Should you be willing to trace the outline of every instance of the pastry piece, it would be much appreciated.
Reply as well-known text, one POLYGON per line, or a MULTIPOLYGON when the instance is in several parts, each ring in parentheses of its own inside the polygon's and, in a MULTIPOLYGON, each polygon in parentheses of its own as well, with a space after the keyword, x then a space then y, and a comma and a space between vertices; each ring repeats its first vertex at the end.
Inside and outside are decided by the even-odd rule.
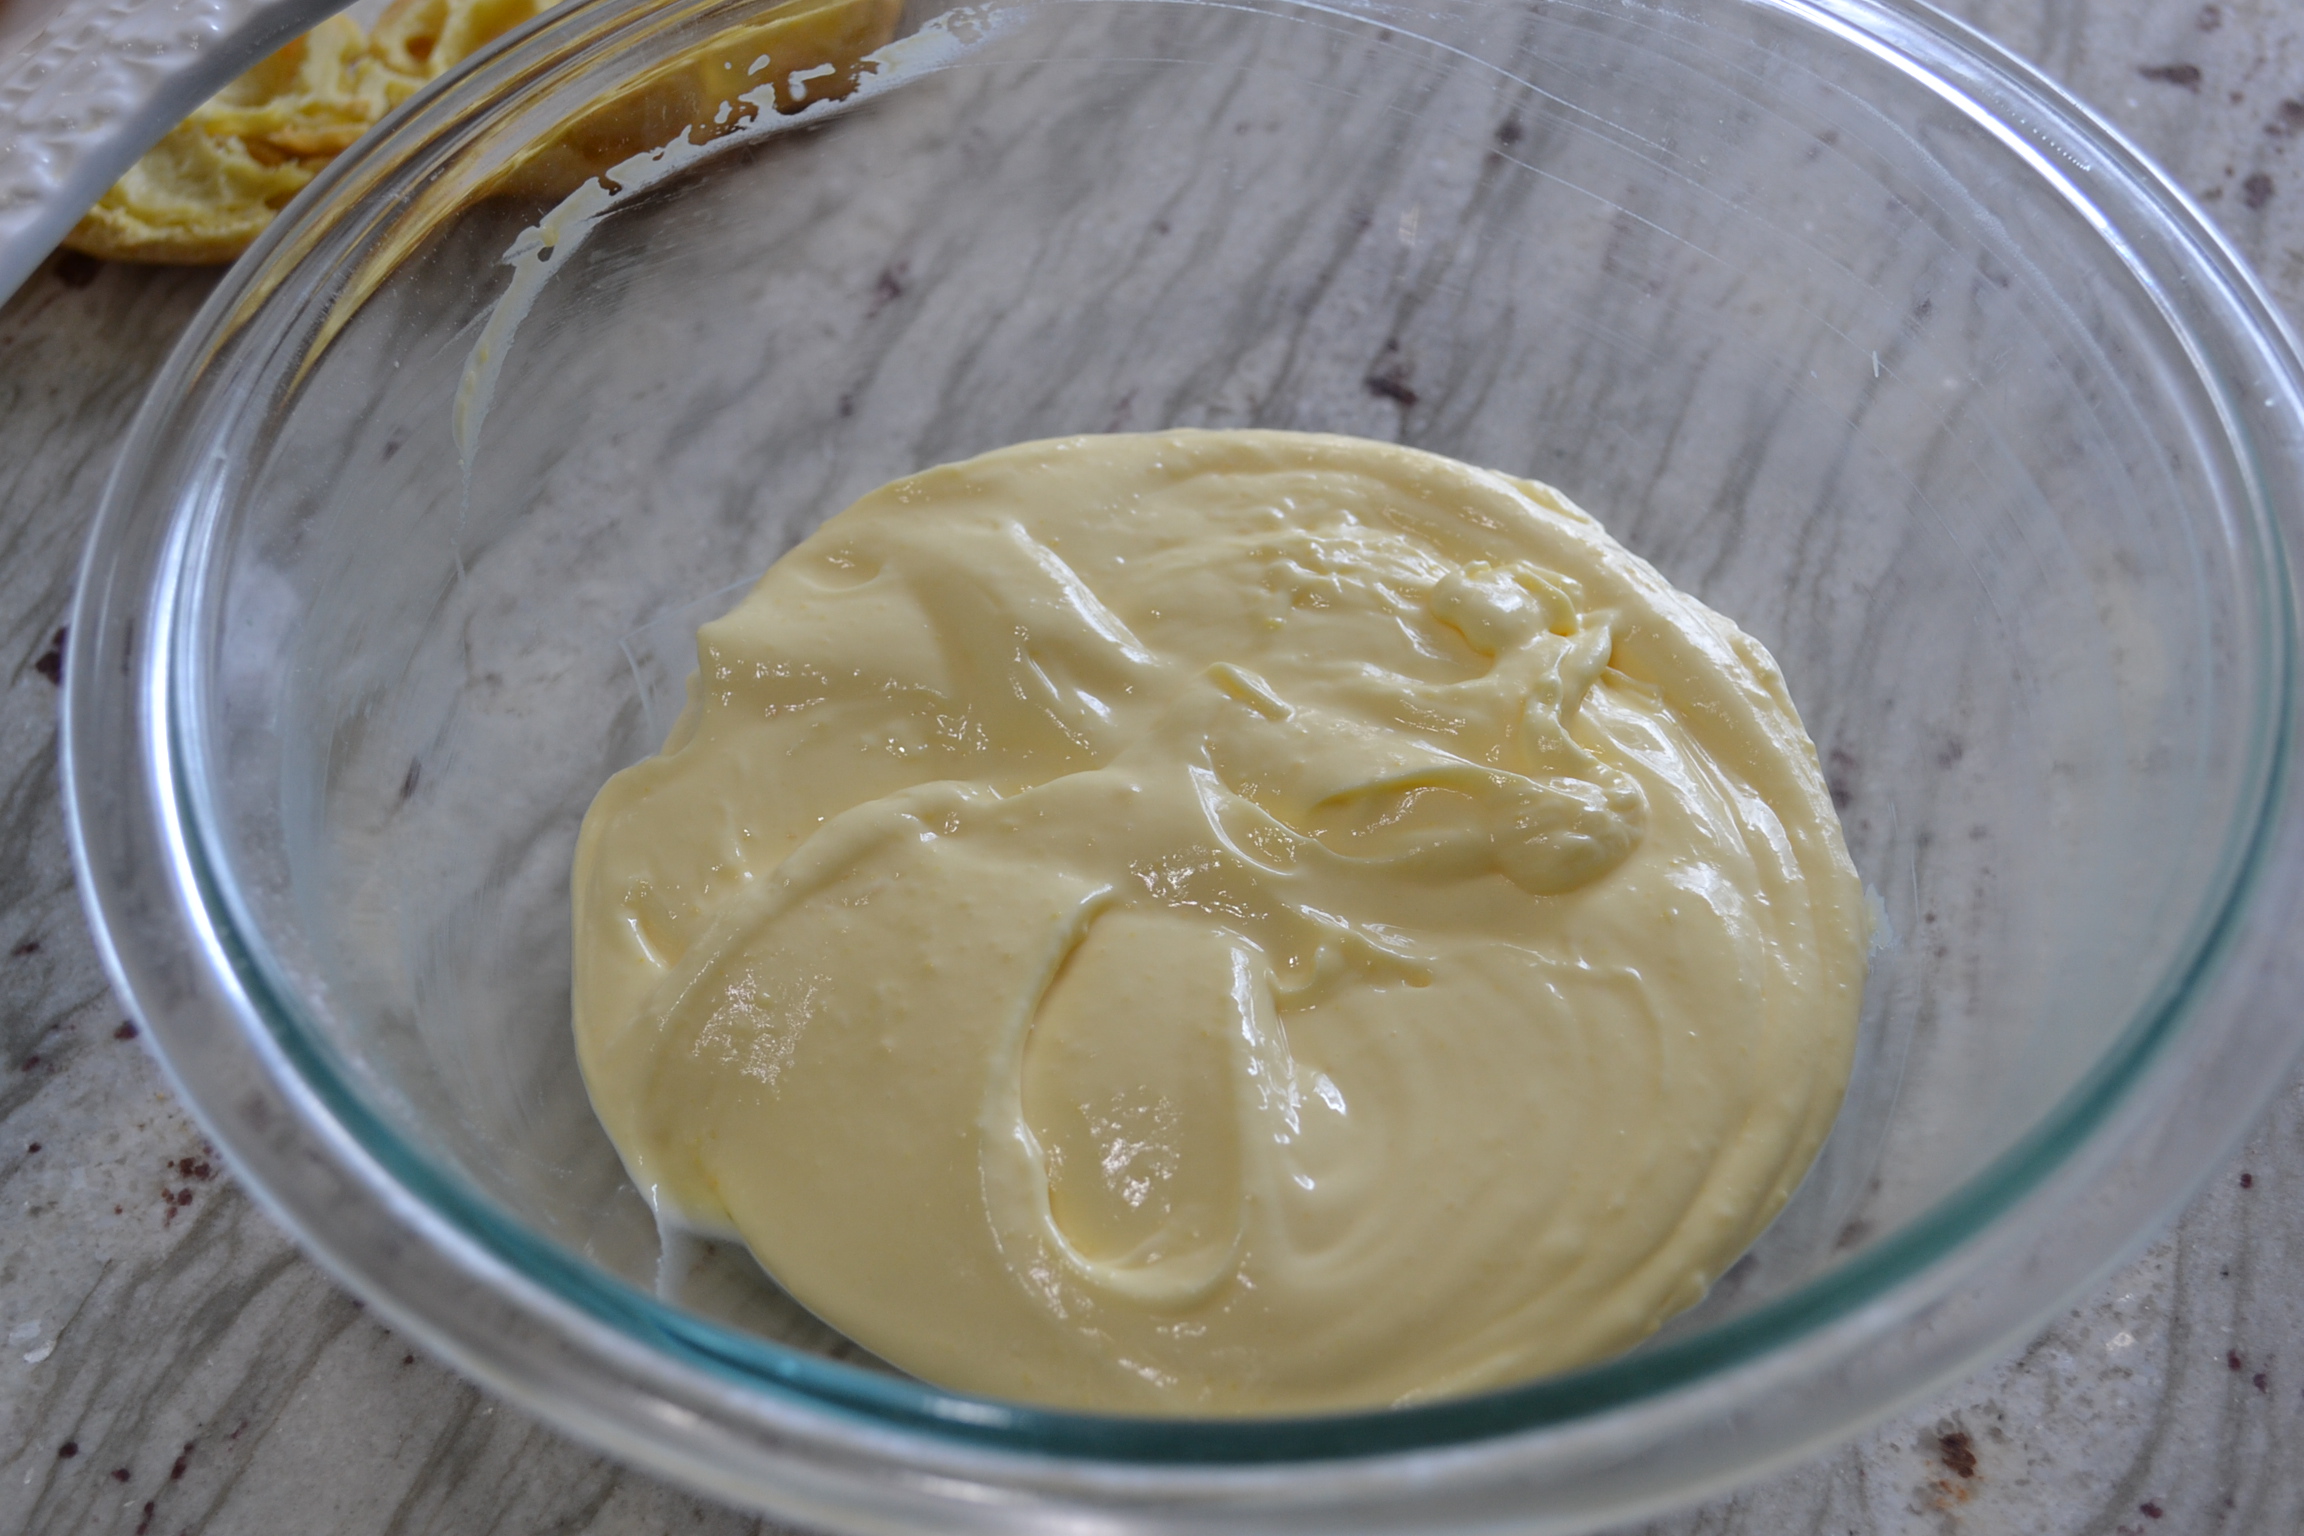
POLYGON ((90 210, 64 241, 69 248, 107 259, 159 263, 205 264, 230 261, 249 245, 277 213, 332 159, 386 112, 420 88, 426 77, 394 70, 373 54, 359 24, 339 15, 296 39, 227 86, 154 146, 90 210))
MULTIPOLYGON (((369 34, 345 16, 332 18, 263 61, 198 109, 133 166, 65 238, 65 246, 101 258, 152 263, 211 264, 234 260, 323 167, 391 109, 474 53, 548 9, 551 0, 395 0, 369 34)), ((802 0, 728 28, 582 110, 558 133, 522 152, 484 191, 556 198, 628 156, 667 142, 685 130, 715 135, 751 118, 763 100, 786 112, 853 91, 866 55, 894 36, 901 0, 802 0)))

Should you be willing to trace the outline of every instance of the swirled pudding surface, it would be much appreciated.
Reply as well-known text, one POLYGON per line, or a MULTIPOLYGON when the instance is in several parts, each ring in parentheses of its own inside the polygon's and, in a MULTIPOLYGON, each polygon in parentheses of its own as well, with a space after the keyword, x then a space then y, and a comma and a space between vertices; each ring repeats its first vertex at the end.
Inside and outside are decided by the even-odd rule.
POLYGON ((701 634, 687 706, 661 754, 614 777, 586 817, 575 872, 576 1037, 593 1104, 637 1181, 666 1215, 740 1236, 786 1290, 871 1351, 931 1382, 1004 1397, 1124 1413, 1304 1412, 1391 1403, 1503 1384, 1619 1352, 1698 1299, 1785 1202, 1829 1131, 1848 1073, 1865 966, 1864 903, 1812 748, 1769 655, 1548 488, 1383 443, 1285 432, 1179 432, 1031 442, 893 482, 829 521, 701 634))

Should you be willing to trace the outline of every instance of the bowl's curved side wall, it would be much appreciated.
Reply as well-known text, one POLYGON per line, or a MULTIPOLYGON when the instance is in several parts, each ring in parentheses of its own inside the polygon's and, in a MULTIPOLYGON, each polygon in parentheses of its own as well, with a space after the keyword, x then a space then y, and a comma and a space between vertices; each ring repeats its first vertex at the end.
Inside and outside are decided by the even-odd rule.
MULTIPOLYGON (((393 346, 391 280, 340 330, 325 314, 325 287, 359 241, 389 237, 337 218, 354 191, 388 186, 405 169, 380 158, 345 166, 265 249, 282 259, 234 275, 157 384, 124 455, 85 566, 67 684, 67 778, 83 891, 121 989, 150 1023, 157 1043, 197 1113, 274 1212, 362 1293, 468 1371, 592 1441, 725 1496, 856 1529, 1064 1529, 1082 1502, 1109 1512, 1123 1529, 1577 1529, 1701 1493, 1820 1439, 1847 1432, 2036 1319, 2132 1244, 2192 1188, 2280 1081, 2295 1029, 2264 1005, 2298 981, 2292 919, 2304 877, 2304 806, 2293 776, 2275 776, 2292 746, 2293 579, 2278 549, 2304 532, 2304 417, 2294 354, 2265 300, 2203 225, 2146 167, 2062 98, 2007 60, 1894 7, 1836 7, 1792 12, 1798 29, 1835 28, 1908 72, 1921 59, 1935 69, 1922 85, 1952 109, 1934 131, 1953 151, 1990 160, 1995 145, 2018 156, 2060 155, 2062 187, 2012 227, 2003 218, 1984 254, 2043 248, 2069 221, 2110 231, 2127 243, 2063 310, 2011 311, 2007 346, 2052 351, 2061 326, 2095 330, 2111 349, 2083 359, 2165 385, 2170 430, 2196 460, 2182 470, 2212 503, 2226 541, 2214 549, 2172 555, 2195 591, 2232 589, 2239 596, 2168 640, 2181 664, 2154 689, 2091 672, 2077 652, 2070 673, 2080 687, 2107 687, 2114 757, 2148 743, 2170 718, 2154 711, 2199 679, 2203 658, 2229 658, 2232 670, 2204 705, 2222 720, 2254 710, 2253 736, 2198 745, 2194 759, 2154 763, 2142 752, 2095 791, 2105 806, 2147 805, 2154 775, 2197 768, 2225 795, 2191 803, 2171 831, 2195 835, 2174 851, 2184 878, 2168 888, 2221 891, 2201 926, 2126 914, 2138 927, 2129 963, 2174 970, 2171 991, 2130 1023, 2127 1055, 2092 1081, 2051 1046, 2011 1062, 1988 1058, 2016 1103, 2061 1102, 2032 1140, 2002 1135, 2015 1159, 1944 1204, 1941 1179, 1916 1188, 1896 1234, 1856 1232, 1849 1254, 1802 1287, 1757 1285, 1721 1305, 1746 1316, 1725 1334, 1689 1337, 1617 1367, 1499 1398, 1347 1425, 1241 1427, 1268 1467, 1211 1466, 1208 1434, 1163 1435, 856 1382, 812 1361, 747 1350, 655 1307, 637 1292, 601 1286, 501 1219, 523 1190, 518 1168, 474 1180, 495 1197, 421 1199, 423 1163, 377 1150, 402 1141, 429 1110, 407 1091, 416 1077, 383 1073, 369 1096, 350 1079, 327 1085, 338 1066, 375 1067, 356 1033, 329 1037, 325 1007, 309 1055, 308 1020, 282 1007, 283 975, 340 985, 325 944, 283 954, 269 935, 271 902, 296 904, 361 862, 305 859, 302 876, 281 840, 230 844, 234 816, 278 815, 262 759, 305 766, 290 772, 313 825, 330 794, 415 799, 419 781, 457 788, 453 751, 419 775, 401 766, 421 710, 396 694, 425 635, 382 666, 377 688, 340 691, 341 672, 295 676, 285 691, 219 663, 223 613, 269 644, 296 644, 295 602, 285 623, 247 572, 296 570, 295 531, 326 530, 327 493, 292 476, 299 432, 381 454, 394 423, 348 411, 339 392, 334 407, 283 427, 251 381, 299 369, 298 349, 324 331, 334 341, 304 389, 340 389, 328 369, 374 372, 393 346), (300 507, 270 537, 241 540, 252 506, 300 507), (210 751, 242 751, 256 776, 218 784, 210 751), (2253 835, 2208 836, 2223 804, 2253 835), (258 728, 222 747, 218 721, 254 719, 258 728), (203 658, 204 681, 180 686, 185 657, 203 658), (1299 1458, 1369 1452, 1307 1469, 1299 1458)), ((1453 412, 1448 380, 1479 371, 1478 347, 1453 357, 1448 306, 1479 292, 1479 268, 1453 267, 1436 231, 1451 191, 1446 176, 1405 159, 1395 186, 1341 212, 1362 225, 1353 253, 1314 295, 1343 301, 1321 347, 1304 354, 1329 371, 1260 395, 1252 368, 1195 380, 1188 370, 1142 408, 1174 418, 1178 400, 1235 401, 1234 410, 1311 409, 1315 419, 1273 423, 1392 432, 1504 466, 1545 474, 1545 432, 1605 433, 1615 412, 1644 411, 1641 340, 1596 324, 1579 341, 1592 358, 1598 403, 1518 380, 1527 395, 1556 401, 1559 419, 1453 412), (1406 273, 1415 312, 1353 315, 1406 273)), ((512 398, 524 387, 565 409, 523 415, 500 409, 468 486, 435 472, 434 510, 465 529, 426 557, 438 571, 397 576, 373 561, 326 559, 340 572, 330 591, 377 613, 425 592, 452 593, 614 470, 600 446, 622 407, 613 392, 590 401, 574 369, 605 328, 646 337, 643 292, 631 286, 651 240, 678 251, 682 218, 740 205, 743 187, 779 187, 771 158, 633 211, 546 300, 512 365, 512 398), (602 430, 570 433, 567 422, 594 408, 602 430)), ((1595 165, 1661 160, 1700 191, 1703 147, 1578 120, 1580 109, 1506 72, 1519 117, 1486 111, 1440 122, 1433 142, 1471 139, 1470 189, 1493 157, 1568 182, 1559 174, 1577 144, 1598 146, 1595 165)), ((1739 583, 1766 592, 1766 529, 1734 509, 1725 519, 1675 523, 1669 472, 1642 480, 1637 454, 1620 485, 1576 491, 1656 550, 1674 575, 1742 616, 1739 583)), ((1943 721, 1926 719, 1899 738, 1876 719, 1811 709, 1826 751, 1863 749, 1890 763, 1868 784, 1842 768, 1852 809, 1905 769, 1962 782, 2055 765, 2072 756, 2011 697, 2008 713, 1944 763, 1943 721)), ((1893 389, 1918 387, 1942 347, 1898 320, 1884 356, 1842 324, 1844 344, 1815 356, 1812 386, 1790 371, 1759 403, 1821 420, 1836 410, 1844 423, 1893 389)), ((1077 337, 1096 315, 1033 313, 986 335, 974 358, 996 358, 1004 344, 1016 355, 958 397, 977 401, 959 417, 898 438, 906 454, 967 452, 972 436, 1038 435, 1005 418, 987 390, 1000 376, 1103 383, 1068 355, 1070 373, 1026 368, 1038 336, 1077 337)), ((1705 252, 1664 236, 1638 185, 1594 211, 1599 270, 1631 290, 1677 276, 1716 311, 1752 291, 1705 289, 1705 252)), ((554 34, 495 58, 404 123, 404 144, 446 155, 491 92, 520 88, 554 44, 614 29, 580 9, 554 34)), ((1774 1255, 1830 1258, 1899 1145, 1887 1134, 1827 1170, 1806 1225, 1789 1224, 1774 1255)), ((1930 524, 1944 500, 1879 468, 1870 484, 1902 490, 1872 580, 1921 582, 1928 561, 1972 561, 1981 545, 1930 524)), ((1907 945, 1921 944, 1941 866, 1928 865, 1890 794, 1866 859, 1907 945)), ((1862 677, 1827 583, 1796 607, 1755 625, 1789 661, 1796 697, 1809 697, 1799 668, 1841 666, 1862 677)), ((922 324, 967 307, 939 311, 925 264, 854 272, 860 303, 852 322, 922 324)), ((780 520, 742 509, 770 546, 838 504, 840 477, 880 477, 868 450, 820 480, 783 483, 780 520)), ((1936 263, 1981 226, 1975 212, 1916 198, 1910 260, 1936 263)), ((2133 402, 2099 401, 2071 418, 2079 444, 2121 452, 2133 402)), ((1681 47, 1719 12, 1655 9, 1592 37, 1682 27, 1681 47)), ((711 260, 709 247, 673 263, 701 291, 729 294, 743 263, 711 260)), ((1882 273, 1835 270, 1829 229, 1810 246, 1821 291, 1858 292, 1882 273)), ((1881 1114, 1927 1088, 1930 1056, 1901 1041, 1907 1072, 1884 1091, 1881 1114)), ((851 418, 836 390, 819 400, 827 421, 796 421, 796 441, 765 463, 787 468, 810 434, 851 418)), ((1935 979, 1914 967, 1886 995, 1917 1021, 1935 979)), ((1998 441, 2017 464, 2052 464, 2067 450, 2042 437, 1998 441)), ((1811 465, 1812 485, 1865 486, 1862 457, 1811 465)), ((1851 534, 1811 492, 1805 537, 1829 545, 1851 534)), ((1817 134, 1796 92, 1757 131, 1817 134)), ((705 570, 773 555, 772 548, 698 544, 705 570)), ((709 501, 726 484, 666 485, 656 493, 677 527, 683 493, 709 501)), ((634 629, 607 622, 600 670, 612 678, 634 629)), ((1120 386, 1057 402, 1102 416, 1130 392, 1120 386)), ((484 307, 487 250, 461 292, 461 318, 484 307)), ((1859 141, 1843 157, 1893 151, 1892 132, 1864 140, 1866 119, 1843 124, 1859 141)), ((1688 412, 1730 393, 1732 408, 1754 404, 1752 391, 1699 390, 1686 379, 1688 412)), ((1595 177, 1588 173, 1552 206, 1571 224, 1595 177)), ((2116 561, 2082 589, 2098 600, 2123 589, 2116 561)), ((1659 289, 1657 321, 1705 319, 1659 289)), ((1363 36, 1349 13, 1327 12, 1329 42, 1363 36)), ((968 377, 918 381, 921 398, 949 397, 968 377)), ((1447 70, 1413 57, 1404 79, 1429 85, 1447 70)), ((864 332, 831 328, 828 367, 864 332)), ((530 1112, 525 1088, 501 1095, 511 1120, 530 1112)), ((2126 621, 2097 614, 2083 632, 2124 634, 2126 621)), ((460 347, 418 361, 446 373, 460 365, 460 347)), ((1699 459, 1679 468, 1693 486, 1717 485, 1699 459)), ((861 402, 865 414, 906 407, 907 394, 861 402)), ((1768 29, 1757 8, 1728 12, 1737 27, 1768 29)), ((2116 885, 2117 865, 2063 872, 2116 885)), ((1264 83, 1288 78, 1285 60, 1258 60, 1264 83)), ((2015 552, 2051 576, 2056 551, 2015 552)), ((2036 272, 2009 271, 2051 295, 2065 290, 2036 272)), ((1288 296, 1285 254, 1271 268, 1273 291, 1288 296)), ((2088 993, 2060 1004, 2088 1024, 2088 993)), ((2065 539, 2089 537, 2085 519, 2061 524, 2065 539)), ((1545 280, 1541 266, 1507 275, 1521 284, 1545 280)), ((1870 208, 1841 210, 1847 219, 1874 218, 1870 208)), ((1731 203, 1717 213, 1724 228, 1738 216, 1731 203)))

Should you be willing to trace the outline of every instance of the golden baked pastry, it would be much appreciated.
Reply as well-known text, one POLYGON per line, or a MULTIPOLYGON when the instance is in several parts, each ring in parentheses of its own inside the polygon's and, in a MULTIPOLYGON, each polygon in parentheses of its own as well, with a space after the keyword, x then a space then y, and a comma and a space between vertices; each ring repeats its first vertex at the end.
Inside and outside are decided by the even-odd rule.
MULTIPOLYGON (((235 259, 333 157, 413 93, 498 37, 541 14, 554 0, 394 0, 369 34, 345 16, 333 17, 244 74, 193 113, 131 168, 65 238, 66 247, 107 259, 174 264, 217 264, 235 259)), ((578 116, 552 140, 532 148, 487 189, 556 197, 630 154, 655 147, 691 125, 720 133, 751 116, 752 106, 725 111, 723 104, 769 85, 779 112, 852 91, 864 56, 893 37, 902 0, 818 0, 775 8, 758 21, 730 29, 578 116), (755 77, 751 64, 773 55, 773 76, 755 77)))
POLYGON ((395 72, 375 56, 358 24, 339 15, 297 38, 226 87, 174 129, 124 175, 66 237, 66 246, 101 258, 146 262, 199 264, 228 262, 248 246, 287 202, 366 128, 421 86, 425 77, 395 72))
POLYGON ((371 53, 388 69, 426 79, 435 78, 488 43, 549 9, 554 0, 395 0, 379 17, 370 39, 371 53))

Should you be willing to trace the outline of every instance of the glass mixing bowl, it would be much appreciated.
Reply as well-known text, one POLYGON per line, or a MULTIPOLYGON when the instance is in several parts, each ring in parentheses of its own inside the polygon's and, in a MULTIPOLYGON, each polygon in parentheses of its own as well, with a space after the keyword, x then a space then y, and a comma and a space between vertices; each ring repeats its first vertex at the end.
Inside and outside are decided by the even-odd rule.
POLYGON ((113 967, 189 1099, 256 1195, 353 1288, 475 1378, 587 1440, 721 1496, 833 1528, 954 1532, 1569 1530, 1666 1506, 1844 1433, 2008 1340, 2129 1250, 2216 1165, 2294 1059, 2304 823, 2293 765, 2297 595, 2283 546, 2304 531, 2304 400, 2295 353, 2260 289, 2177 191, 2054 86, 1950 22, 1899 0, 1187 0, 1012 0, 923 12, 848 97, 784 116, 804 72, 735 65, 725 42, 769 14, 747 0, 576 0, 428 91, 315 184, 213 296, 139 416, 94 533, 73 625, 66 768, 84 884, 113 967), (1881 921, 1855 1078, 1833 1139, 1791 1206, 1700 1307, 1624 1358, 1508 1391, 1386 1412, 1275 1422, 1155 1422, 1054 1413, 927 1388, 859 1358, 733 1253, 660 1239, 588 1109, 569 1043, 567 873, 578 820, 599 784, 662 739, 707 617, 811 526, 886 477, 1025 438, 1118 428, 1240 423, 1390 437, 1559 485, 1774 650, 1821 751, 1881 921), (639 89, 702 59, 746 81, 701 130, 639 89), (665 146, 586 180, 615 140, 665 146))

